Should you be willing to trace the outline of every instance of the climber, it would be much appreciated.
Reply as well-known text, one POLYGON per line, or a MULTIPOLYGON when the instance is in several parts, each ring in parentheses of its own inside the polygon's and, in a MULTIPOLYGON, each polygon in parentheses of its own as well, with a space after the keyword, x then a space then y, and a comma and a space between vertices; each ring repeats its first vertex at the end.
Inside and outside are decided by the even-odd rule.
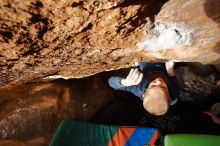
POLYGON ((161 115, 165 114, 168 110, 169 109, 169 105, 173 105, 177 102, 177 98, 179 93, 179 87, 177 83, 177 80, 175 76, 174 67, 174 62, 170 61, 165 63, 165 67, 161 64, 156 64, 141 62, 139 62, 140 72, 138 68, 134 69, 131 69, 129 73, 126 78, 123 78, 114 76, 109 78, 109 85, 116 90, 122 90, 127 91, 132 93, 136 96, 143 100, 143 106, 146 111, 154 115, 161 115))

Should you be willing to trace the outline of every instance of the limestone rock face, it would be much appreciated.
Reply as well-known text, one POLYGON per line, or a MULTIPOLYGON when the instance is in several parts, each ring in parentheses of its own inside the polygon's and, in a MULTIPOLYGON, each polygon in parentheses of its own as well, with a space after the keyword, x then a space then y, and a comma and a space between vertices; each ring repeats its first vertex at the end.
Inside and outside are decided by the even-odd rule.
POLYGON ((4 146, 11 145, 19 145, 26 146, 34 145, 38 146, 45 145, 49 145, 50 140, 62 119, 66 119, 65 118, 78 120, 85 121, 89 120, 93 115, 110 101, 113 97, 111 92, 107 86, 99 78, 95 77, 85 79, 68 81, 67 82, 59 81, 48 83, 32 83, 19 86, 8 89, 0 90, 0 136, 0 145, 4 146))
POLYGON ((220 40, 220 0, 181 0, 177 1, 173 0, 168 1, 158 0, 75 0, 54 1, 42 0, 0 0, 0 83, 1 87, 9 86, 15 84, 19 84, 54 75, 60 75, 67 78, 76 78, 88 76, 100 72, 130 66, 132 61, 138 61, 163 62, 167 60, 186 61, 194 61, 206 64, 220 64, 219 52, 220 40))
POLYGON ((219 64, 220 60, 220 24, 220 2, 216 0, 205 1, 203 0, 193 0, 189 1, 183 0, 177 1, 179 2, 171 1, 167 2, 163 7, 160 12, 156 17, 154 32, 159 30, 160 34, 157 39, 159 46, 164 52, 160 56, 165 59, 175 59, 181 61, 198 62, 214 64, 219 64))

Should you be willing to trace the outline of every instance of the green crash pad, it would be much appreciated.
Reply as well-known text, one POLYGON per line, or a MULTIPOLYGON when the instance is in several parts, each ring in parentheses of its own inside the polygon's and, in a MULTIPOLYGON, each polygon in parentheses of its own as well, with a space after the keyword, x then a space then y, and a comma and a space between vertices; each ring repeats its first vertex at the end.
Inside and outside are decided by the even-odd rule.
POLYGON ((152 145, 156 142, 159 137, 159 132, 156 128, 136 127, 123 127, 115 125, 106 125, 84 122, 83 122, 72 120, 63 120, 56 131, 51 141, 50 146, 137 146, 152 145))
POLYGON ((166 135, 165 137, 164 146, 220 146, 220 136, 212 135, 207 135, 191 134, 172 134, 170 135, 166 135))

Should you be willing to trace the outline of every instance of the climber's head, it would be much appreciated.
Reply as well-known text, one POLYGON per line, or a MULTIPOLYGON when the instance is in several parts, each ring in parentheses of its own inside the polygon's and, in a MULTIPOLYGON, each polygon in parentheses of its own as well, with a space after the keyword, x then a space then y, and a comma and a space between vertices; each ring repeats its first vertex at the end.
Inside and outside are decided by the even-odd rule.
POLYGON ((143 103, 143 105, 146 111, 154 115, 161 115, 165 114, 168 110, 169 108, 169 104, 171 100, 168 89, 168 86, 166 82, 163 78, 157 77, 159 78, 156 78, 150 83, 148 88, 146 90, 144 94, 143 103))

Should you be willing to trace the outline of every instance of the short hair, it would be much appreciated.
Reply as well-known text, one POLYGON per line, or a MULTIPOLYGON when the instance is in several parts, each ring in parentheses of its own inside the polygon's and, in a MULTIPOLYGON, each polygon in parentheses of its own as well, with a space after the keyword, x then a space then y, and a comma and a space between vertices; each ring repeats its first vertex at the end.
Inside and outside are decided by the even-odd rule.
POLYGON ((156 115, 162 115, 166 113, 168 111, 169 107, 169 99, 168 101, 169 97, 164 93, 163 92, 163 91, 158 92, 158 89, 148 89, 150 90, 146 90, 144 95, 143 104, 144 109, 151 114, 156 115))

